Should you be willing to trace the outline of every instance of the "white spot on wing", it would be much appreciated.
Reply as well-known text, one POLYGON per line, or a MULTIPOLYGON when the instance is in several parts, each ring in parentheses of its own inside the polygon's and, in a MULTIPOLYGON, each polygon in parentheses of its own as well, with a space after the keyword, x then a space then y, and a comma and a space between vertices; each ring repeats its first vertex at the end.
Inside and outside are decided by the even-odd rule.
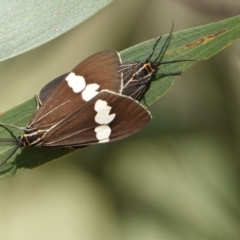
POLYGON ((111 133, 111 129, 109 125, 108 124, 113 121, 114 117, 115 119, 116 114, 110 114, 112 107, 108 106, 107 102, 103 100, 98 99, 95 104, 94 108, 97 113, 95 117, 95 122, 101 125, 99 126, 95 127, 96 137, 99 141, 99 143, 108 142, 111 133))
POLYGON ((96 91, 100 86, 98 84, 94 83, 92 84, 88 84, 85 88, 85 90, 83 90, 82 95, 83 100, 88 101, 98 94, 100 92, 96 91))
POLYGON ((73 92, 78 93, 80 92, 85 88, 86 84, 85 80, 83 76, 78 76, 74 73, 72 72, 66 77, 66 81, 68 82, 69 88, 70 86, 73 90, 73 92))
POLYGON ((97 100, 95 104, 94 108, 97 113, 95 117, 95 121, 99 124, 107 124, 109 123, 115 118, 116 114, 113 114, 109 115, 110 112, 112 107, 110 107, 108 106, 106 101, 101 100, 97 100))
POLYGON ((109 137, 111 133, 111 128, 107 125, 101 125, 95 128, 96 136, 96 137, 99 141, 99 143, 107 142, 109 141, 109 137))

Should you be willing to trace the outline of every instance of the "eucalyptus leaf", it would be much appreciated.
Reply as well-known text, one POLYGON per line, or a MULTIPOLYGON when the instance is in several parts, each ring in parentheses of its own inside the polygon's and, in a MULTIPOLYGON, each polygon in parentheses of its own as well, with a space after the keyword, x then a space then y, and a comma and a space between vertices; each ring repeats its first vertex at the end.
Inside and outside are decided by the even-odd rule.
POLYGON ((10 1, 1 1, 0 6, 0 47, 1 45, 0 54, 0 61, 10 58, 32 49, 41 45, 61 35, 81 23, 112 2, 114 0, 74 0, 62 1, 56 0, 52 1, 44 0, 12 0, 10 1))

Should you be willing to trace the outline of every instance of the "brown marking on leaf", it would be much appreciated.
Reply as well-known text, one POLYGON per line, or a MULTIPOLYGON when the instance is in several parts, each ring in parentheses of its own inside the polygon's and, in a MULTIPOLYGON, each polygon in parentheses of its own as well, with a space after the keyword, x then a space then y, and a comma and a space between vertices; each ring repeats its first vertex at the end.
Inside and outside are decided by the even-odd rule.
POLYGON ((192 42, 187 44, 187 45, 184 46, 188 48, 191 47, 192 47, 201 43, 205 43, 213 39, 214 38, 215 38, 227 30, 225 29, 222 30, 214 34, 202 37, 201 38, 196 40, 192 42))
POLYGON ((199 44, 203 42, 205 40, 202 38, 199 39, 194 41, 186 45, 185 47, 192 47, 199 44))

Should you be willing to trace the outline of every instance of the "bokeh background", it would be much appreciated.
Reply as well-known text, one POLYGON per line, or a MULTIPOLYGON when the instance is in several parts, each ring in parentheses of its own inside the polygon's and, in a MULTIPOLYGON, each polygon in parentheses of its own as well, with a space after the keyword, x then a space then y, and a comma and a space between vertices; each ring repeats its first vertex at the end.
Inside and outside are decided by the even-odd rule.
MULTIPOLYGON (((171 90, 150 108, 154 120, 141 132, 131 137, 118 142, 85 148, 49 164, 0 181, 0 239, 36 239, 132 240, 154 240, 158 239, 171 240, 189 239, 234 240, 240 239, 239 174, 240 146, 240 60, 240 42, 238 41, 209 60, 194 65, 177 80, 171 90)), ((107 49, 114 49, 120 51, 135 44, 160 35, 169 33, 173 19, 175 23, 174 32, 221 20, 240 13, 240 2, 235 0, 230 1, 216 0, 211 1, 165 0, 117 0, 82 24, 58 38, 38 48, 6 61, 0 63, 1 98, 0 111, 2 112, 32 97, 50 80, 70 70, 82 60, 96 52, 107 49)))

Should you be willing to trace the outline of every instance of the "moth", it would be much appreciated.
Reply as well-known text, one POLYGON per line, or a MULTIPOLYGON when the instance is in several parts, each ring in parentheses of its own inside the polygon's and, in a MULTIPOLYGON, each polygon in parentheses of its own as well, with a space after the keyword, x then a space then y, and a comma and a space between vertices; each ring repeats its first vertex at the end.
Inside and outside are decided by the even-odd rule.
POLYGON ((19 127, 9 124, 0 123, 0 125, 8 127, 14 127, 22 130, 25 132, 16 139, 0 139, 0 142, 15 145, 13 151, 5 158, 0 163, 1 166, 12 156, 19 147, 25 147, 29 146, 40 147, 64 147, 79 148, 90 145, 115 141, 129 136, 137 132, 146 126, 151 121, 151 114, 140 103, 128 96, 122 95, 123 83, 123 77, 118 68, 121 63, 120 55, 115 51, 104 51, 95 54, 83 61, 70 72, 63 75, 55 79, 46 85, 40 92, 38 99, 38 108, 25 128, 19 127))
POLYGON ((153 61, 152 58, 155 52, 158 45, 162 38, 162 36, 159 36, 154 45, 152 50, 144 61, 125 62, 119 65, 119 70, 123 75, 123 85, 122 94, 130 97, 134 99, 139 101, 143 99, 144 95, 149 88, 154 77, 161 78, 168 76, 181 75, 182 72, 166 73, 161 72, 161 73, 157 72, 160 70, 160 66, 164 64, 168 64, 180 62, 191 61, 196 61, 194 60, 181 60, 163 61, 163 58, 170 43, 172 37, 172 33, 174 25, 172 25, 172 28, 161 49, 153 61))

